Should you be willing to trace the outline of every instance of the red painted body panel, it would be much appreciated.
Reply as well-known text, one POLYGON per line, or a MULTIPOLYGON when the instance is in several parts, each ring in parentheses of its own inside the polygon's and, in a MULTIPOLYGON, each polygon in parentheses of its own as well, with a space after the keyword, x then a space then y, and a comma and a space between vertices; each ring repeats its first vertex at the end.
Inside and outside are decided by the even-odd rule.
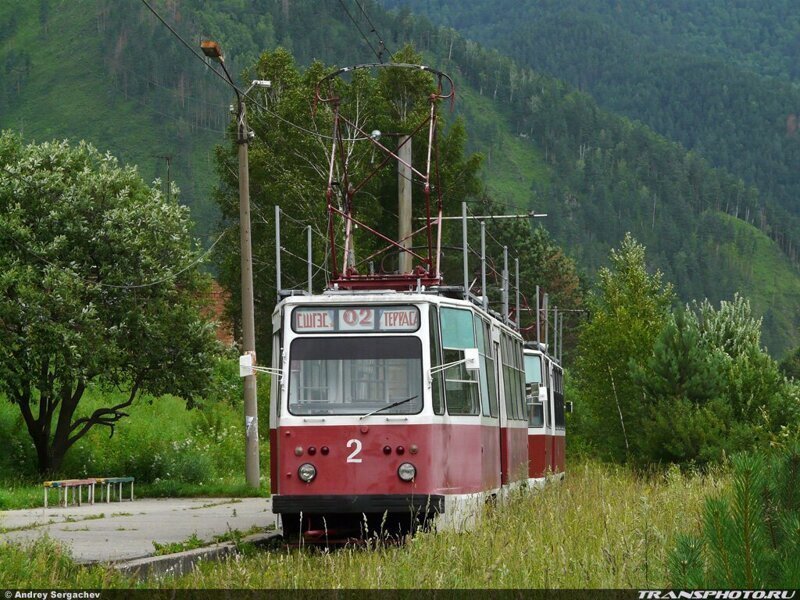
POLYGON ((527 478, 529 456, 528 455, 528 443, 527 428, 502 428, 501 433, 503 441, 501 445, 507 454, 504 463, 505 469, 503 473, 503 484, 527 478))
POLYGON ((549 454, 549 449, 551 445, 550 436, 544 434, 528 435, 529 478, 539 478, 544 476, 550 465, 548 460, 549 454))
POLYGON ((495 427, 476 425, 442 425, 361 425, 301 426, 279 427, 274 453, 277 457, 277 492, 284 495, 387 494, 463 494, 500 487, 499 466, 499 436, 495 427), (410 462, 417 468, 417 476, 413 482, 404 482, 397 476, 397 469, 402 462, 410 462), (298 467, 308 461, 317 468, 317 477, 310 483, 303 483, 297 476, 298 467), (356 444, 347 445, 349 440, 360 440, 361 451, 356 453, 356 444), (309 446, 315 446, 316 452, 312 457, 308 453, 309 446), (330 449, 326 457, 320 452, 324 445, 330 449), (296 448, 303 448, 302 456, 296 456, 296 448), (419 447, 416 454, 411 453, 411 445, 419 447), (401 456, 397 451, 399 445, 405 450, 401 456), (384 453, 384 446, 392 448, 389 454, 384 453), (348 457, 358 460, 362 462, 348 462, 348 457))
POLYGON ((278 461, 277 450, 277 431, 274 427, 269 429, 270 453, 270 490, 273 495, 279 493, 277 474, 277 465, 278 461))

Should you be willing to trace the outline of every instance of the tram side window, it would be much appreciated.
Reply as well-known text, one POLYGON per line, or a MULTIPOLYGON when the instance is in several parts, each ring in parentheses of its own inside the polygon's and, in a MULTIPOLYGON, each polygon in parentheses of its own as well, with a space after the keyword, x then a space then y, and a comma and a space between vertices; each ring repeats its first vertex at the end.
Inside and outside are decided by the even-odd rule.
MULTIPOLYGON (((440 337, 439 332, 437 308, 434 306, 430 306, 429 317, 430 353, 431 361, 431 367, 442 365, 440 337)), ((432 376, 431 391, 433 410, 435 414, 440 415, 444 413, 443 389, 443 379, 444 375, 441 371, 432 376)))
MULTIPOLYGON (((281 331, 279 330, 274 333, 272 341, 272 368, 277 371, 281 368, 282 340, 281 331)), ((270 397, 270 403, 274 404, 279 417, 281 413, 280 382, 280 377, 276 375, 271 376, 270 397)))
POLYGON ((527 414, 526 410, 525 391, 525 381, 523 357, 523 348, 520 340, 516 339, 512 341, 514 353, 514 373, 516 381, 517 397, 517 405, 518 415, 520 419, 526 419, 527 414))
POLYGON ((483 338, 485 346, 484 351, 484 363, 482 367, 486 374, 488 381, 490 417, 498 417, 498 400, 496 370, 496 358, 493 352, 493 347, 491 333, 491 327, 488 322, 483 321, 484 336, 483 338))
POLYGON ((481 363, 481 367, 479 375, 480 384, 482 412, 484 416, 490 416, 489 391, 489 385, 488 380, 491 372, 487 370, 487 365, 486 356, 487 348, 484 329, 483 322, 480 318, 474 318, 475 331, 481 363))
POLYGON ((554 395, 554 382, 552 378, 552 364, 548 358, 545 362, 545 371, 544 375, 547 388, 548 415, 548 421, 547 425, 552 428, 554 425, 554 409, 552 404, 550 404, 550 400, 554 395))
POLYGON ((563 372, 561 368, 556 368, 554 372, 555 384, 554 386, 555 422, 556 427, 563 428, 565 427, 565 414, 564 403, 563 380, 563 372))
MULTIPOLYGON (((443 355, 444 364, 464 360, 464 349, 476 347, 472 312, 468 310, 443 307, 440 312, 443 355)), ((465 364, 461 364, 445 369, 445 393, 448 413, 452 415, 478 415, 480 394, 478 377, 474 372, 467 370, 465 364)))
POLYGON ((515 375, 513 365, 513 343, 504 332, 501 337, 502 367, 505 399, 507 416, 512 419, 519 419, 518 408, 519 401, 515 375))

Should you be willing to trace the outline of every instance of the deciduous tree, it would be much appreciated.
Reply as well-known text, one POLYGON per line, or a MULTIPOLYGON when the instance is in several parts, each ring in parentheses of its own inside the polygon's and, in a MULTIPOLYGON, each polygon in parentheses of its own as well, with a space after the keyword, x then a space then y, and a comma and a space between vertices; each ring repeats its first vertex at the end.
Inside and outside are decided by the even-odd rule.
POLYGON ((575 371, 575 385, 580 391, 579 415, 578 424, 582 435, 604 456, 619 460, 626 459, 643 434, 640 426, 644 412, 641 387, 633 380, 631 364, 643 364, 651 354, 654 342, 665 324, 673 298, 672 286, 663 282, 660 272, 649 273, 645 261, 645 248, 628 233, 618 250, 611 250, 610 265, 599 270, 597 291, 589 297, 588 304, 591 317, 580 333, 575 371))
POLYGON ((215 344, 211 325, 201 318, 199 308, 203 279, 197 272, 197 247, 189 235, 188 209, 165 199, 157 187, 147 186, 134 168, 120 166, 115 159, 84 143, 74 146, 61 142, 24 145, 19 137, 6 132, 0 135, 0 390, 20 411, 37 452, 41 472, 57 471, 70 447, 97 424, 112 429, 139 395, 174 393, 190 400, 208 383, 215 344), (85 414, 78 408, 87 387, 94 383, 127 391, 124 400, 85 414))

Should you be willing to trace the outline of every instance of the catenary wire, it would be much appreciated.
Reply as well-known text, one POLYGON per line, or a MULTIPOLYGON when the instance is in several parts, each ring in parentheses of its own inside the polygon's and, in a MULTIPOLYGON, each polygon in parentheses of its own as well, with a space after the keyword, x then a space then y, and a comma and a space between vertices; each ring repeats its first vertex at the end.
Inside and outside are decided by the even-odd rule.
POLYGON ((356 28, 361 35, 364 40, 375 55, 378 59, 380 63, 384 63, 381 55, 374 47, 362 30, 342 0, 338 0, 340 5, 356 28))
POLYGON ((354 0, 357 5, 369 24, 371 28, 371 32, 375 34, 378 39, 380 47, 384 49, 388 52, 391 59, 394 60, 393 54, 386 44, 383 38, 378 31, 362 4, 359 0, 354 0))

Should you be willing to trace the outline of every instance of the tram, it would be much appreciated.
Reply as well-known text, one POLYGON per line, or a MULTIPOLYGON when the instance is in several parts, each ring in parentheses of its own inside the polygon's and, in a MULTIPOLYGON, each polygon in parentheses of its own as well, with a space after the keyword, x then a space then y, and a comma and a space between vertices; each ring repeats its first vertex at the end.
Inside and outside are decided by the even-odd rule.
POLYGON ((565 469, 565 411, 571 408, 571 404, 565 404, 563 386, 563 368, 553 357, 547 354, 545 344, 526 342, 524 352, 524 363, 526 390, 529 401, 528 438, 528 460, 530 479, 537 485, 542 485, 549 474, 563 478, 565 469))
POLYGON ((401 293, 330 293, 318 296, 286 298, 275 309, 274 368, 288 375, 273 382, 271 425, 273 511, 280 515, 285 536, 301 533, 309 537, 358 532, 364 523, 390 531, 425 524, 437 516, 438 526, 467 527, 483 503, 528 480, 528 429, 522 339, 518 332, 467 301, 430 294, 401 293))
POLYGON ((330 152, 327 192, 330 271, 324 291, 313 295, 310 257, 308 291, 280 290, 280 210, 276 210, 276 261, 279 300, 273 314, 272 365, 261 369, 271 373, 270 425, 272 509, 286 538, 316 543, 382 534, 401 534, 423 527, 463 529, 470 527, 486 504, 503 497, 515 488, 539 484, 549 472, 564 473, 564 407, 560 367, 542 348, 526 351, 520 330, 518 273, 516 319, 510 316, 508 266, 503 267, 503 311, 492 310, 486 280, 487 261, 482 249, 480 290, 469 279, 466 206, 463 202, 463 286, 445 285, 440 265, 443 215, 441 189, 437 184, 436 113, 438 101, 455 98, 451 79, 442 73, 420 65, 380 64, 350 66, 325 77, 317 87, 315 104, 330 106, 333 123, 333 149, 362 140, 387 156, 375 169, 394 159, 399 165, 398 180, 421 185, 424 205, 420 210, 427 253, 411 244, 410 210, 397 241, 354 217, 354 198, 375 175, 368 172, 359 183, 350 172, 346 152, 330 152), (403 68, 426 71, 439 81, 435 92, 425 97, 430 106, 427 118, 413 131, 420 132, 427 123, 425 167, 414 168, 409 155, 400 156, 412 136, 402 136, 396 151, 381 143, 378 130, 371 133, 342 114, 331 78, 362 68, 403 68), (357 266, 387 250, 408 258, 394 270, 360 273, 357 266), (366 247, 355 235, 375 235, 386 247, 357 262, 354 249, 366 247), (450 83, 450 93, 443 92, 443 79, 450 83))

